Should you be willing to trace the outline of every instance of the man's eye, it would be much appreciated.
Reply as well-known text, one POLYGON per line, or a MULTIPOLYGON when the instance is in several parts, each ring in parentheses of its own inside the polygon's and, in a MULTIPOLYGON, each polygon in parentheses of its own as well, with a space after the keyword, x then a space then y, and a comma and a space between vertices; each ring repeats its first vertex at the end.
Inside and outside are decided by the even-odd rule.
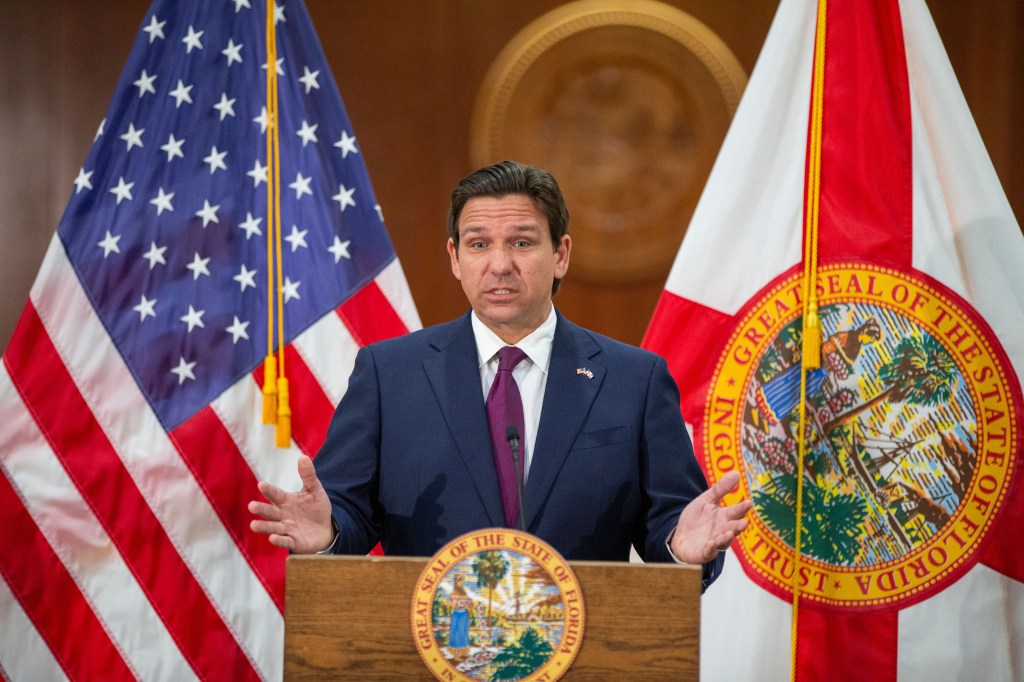
POLYGON ((519 248, 526 248, 530 246, 529 242, 525 240, 520 240, 516 242, 515 241, 515 246, 519 248))

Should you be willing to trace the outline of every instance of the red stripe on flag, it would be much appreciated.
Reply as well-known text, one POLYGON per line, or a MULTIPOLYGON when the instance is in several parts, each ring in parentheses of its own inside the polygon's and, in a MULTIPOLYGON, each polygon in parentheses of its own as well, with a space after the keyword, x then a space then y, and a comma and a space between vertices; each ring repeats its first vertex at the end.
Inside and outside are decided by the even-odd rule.
POLYGON ((378 286, 375 282, 371 282, 359 290, 337 309, 337 313, 357 343, 361 346, 407 333, 408 329, 378 286))
POLYGON ((828 680, 836 682, 870 680, 876 682, 895 681, 897 676, 898 630, 898 612, 894 610, 864 612, 860 611, 821 610, 801 605, 798 618, 799 632, 797 642, 796 679, 809 681, 828 680))
MULTIPOLYGON (((252 517, 248 512, 238 491, 251 491, 254 496, 258 487, 256 477, 238 449, 237 445, 213 409, 206 407, 170 433, 172 441, 193 472, 225 527, 282 613, 284 605, 284 567, 287 551, 274 546, 249 530, 249 523, 252 517)), ((254 415, 253 419, 259 419, 261 415, 254 415)))
MULTIPOLYGON (((305 361, 292 344, 285 346, 285 375, 288 379, 292 437, 300 449, 313 459, 325 440, 327 429, 334 412, 334 406, 305 361)), ((263 369, 261 365, 252 374, 261 389, 263 385, 263 369)), ((252 417, 258 419, 259 415, 252 417)))
POLYGON ((828 5, 824 90, 819 255, 822 264, 836 260, 865 259, 909 269, 912 262, 912 136, 909 93, 902 28, 897 0, 874 2, 835 2, 828 5))
POLYGON ((59 356, 30 301, 23 314, 5 355, 12 379, 61 462, 119 551, 187 660, 201 677, 212 679, 258 679, 258 675, 168 537, 112 446, 59 356))
POLYGON ((69 678, 74 679, 88 679, 96 676, 97 671, 102 671, 104 679, 119 679, 134 680, 135 677, 63 564, 56 555, 5 476, 0 475, 0 544, 7 549, 0 553, 0 571, 29 618, 69 678))
POLYGON ((691 425, 699 424, 703 418, 707 394, 717 361, 736 324, 735 317, 704 306, 664 290, 659 299, 649 327, 642 342, 642 346, 666 358, 671 373, 680 387, 682 414, 691 425))
POLYGON ((981 563, 1019 582, 1024 582, 1024 553, 1021 549, 1021 539, 1024 535, 1024 479, 1021 475, 1021 463, 1017 461, 1018 473, 1013 488, 1003 503, 999 516, 988 535, 986 548, 982 552, 980 559, 981 563))

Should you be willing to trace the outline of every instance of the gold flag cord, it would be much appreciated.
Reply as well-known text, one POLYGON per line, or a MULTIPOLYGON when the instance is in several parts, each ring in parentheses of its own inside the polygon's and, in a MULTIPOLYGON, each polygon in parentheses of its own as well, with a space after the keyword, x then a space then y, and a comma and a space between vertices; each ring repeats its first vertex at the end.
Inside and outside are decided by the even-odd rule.
POLYGON ((276 445, 283 448, 289 447, 291 439, 291 415, 288 384, 285 374, 284 341, 283 289, 280 216, 280 161, 275 8, 274 0, 266 0, 266 34, 267 56, 266 106, 267 194, 267 230, 266 239, 267 261, 267 354, 264 361, 263 407, 262 420, 263 424, 276 424, 276 445), (274 337, 275 325, 278 337, 278 355, 274 355, 274 337))
POLYGON ((812 92, 812 105, 810 125, 804 246, 803 303, 803 325, 801 359, 801 376, 798 430, 798 457, 796 469, 796 496, 794 548, 794 566, 792 584, 791 680, 796 680, 799 603, 800 599, 799 581, 802 552, 803 485, 804 465, 808 445, 807 428, 807 371, 819 368, 822 339, 822 329, 818 311, 816 285, 818 229, 819 225, 821 158, 827 0, 819 0, 818 4, 812 92))

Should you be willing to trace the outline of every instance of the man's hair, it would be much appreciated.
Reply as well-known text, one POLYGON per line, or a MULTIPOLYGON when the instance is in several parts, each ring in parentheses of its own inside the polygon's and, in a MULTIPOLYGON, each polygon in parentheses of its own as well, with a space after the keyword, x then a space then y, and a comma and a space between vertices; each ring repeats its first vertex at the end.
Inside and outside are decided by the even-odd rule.
MULTIPOLYGON (((481 197, 492 197, 499 198, 512 195, 522 195, 532 199, 539 210, 547 217, 553 248, 557 250, 564 235, 568 234, 569 216, 563 195, 555 178, 546 170, 512 161, 503 161, 475 171, 460 181, 452 192, 450 208, 447 219, 447 229, 457 252, 459 247, 458 223, 463 209, 470 199, 481 197)), ((553 280, 552 293, 556 293, 562 280, 557 278, 553 280)))

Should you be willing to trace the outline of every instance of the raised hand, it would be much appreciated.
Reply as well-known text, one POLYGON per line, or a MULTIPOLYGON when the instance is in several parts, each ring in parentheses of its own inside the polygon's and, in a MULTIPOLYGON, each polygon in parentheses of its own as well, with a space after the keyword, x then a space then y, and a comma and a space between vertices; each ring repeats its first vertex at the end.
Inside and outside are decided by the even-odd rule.
POLYGON ((690 502, 682 511, 671 541, 671 550, 677 559, 689 564, 702 564, 711 561, 721 551, 727 548, 735 537, 747 527, 746 515, 754 505, 749 499, 730 506, 720 506, 723 497, 738 486, 740 479, 740 472, 732 471, 721 478, 708 490, 690 502))
POLYGON ((302 554, 309 554, 324 550, 330 545, 333 537, 333 529, 331 519, 331 504, 316 474, 311 460, 306 456, 300 456, 297 465, 303 489, 292 494, 264 481, 258 482, 258 489, 268 502, 252 501, 248 504, 248 511, 263 518, 250 521, 250 529, 257 533, 268 535, 271 544, 302 554))

